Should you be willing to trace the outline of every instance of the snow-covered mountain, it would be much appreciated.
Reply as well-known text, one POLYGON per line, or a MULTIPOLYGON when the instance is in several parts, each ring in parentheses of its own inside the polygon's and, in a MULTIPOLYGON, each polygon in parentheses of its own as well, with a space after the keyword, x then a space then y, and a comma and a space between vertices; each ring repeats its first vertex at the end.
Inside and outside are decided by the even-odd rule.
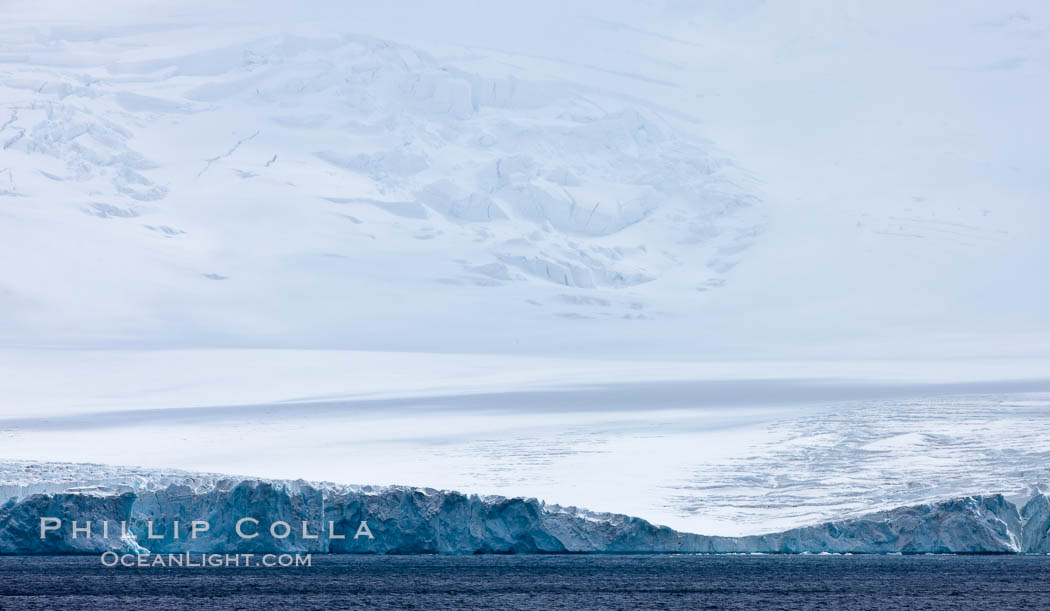
POLYGON ((0 341, 30 345, 292 346, 443 351, 637 353, 693 358, 719 355, 1034 354, 1046 347, 1045 273, 1047 213, 1045 91, 1045 6, 971 4, 946 15, 935 7, 811 5, 801 12, 762 3, 546 3, 493 7, 397 3, 381 8, 318 2, 237 5, 112 3, 84 9, 14 1, 0 39, 0 258, 0 341))

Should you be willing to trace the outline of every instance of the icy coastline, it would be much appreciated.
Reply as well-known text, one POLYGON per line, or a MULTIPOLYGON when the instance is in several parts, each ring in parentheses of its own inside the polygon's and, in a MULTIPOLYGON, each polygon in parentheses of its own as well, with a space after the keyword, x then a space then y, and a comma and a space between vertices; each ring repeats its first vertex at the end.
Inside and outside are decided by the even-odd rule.
POLYGON ((98 553, 109 550, 131 553, 200 553, 283 552, 409 554, 540 553, 1050 553, 1050 497, 1038 491, 1019 505, 1000 494, 963 497, 905 507, 769 534, 738 537, 709 536, 680 532, 633 517, 551 505, 535 499, 469 495, 458 492, 396 486, 370 487, 173 473, 149 477, 132 473, 93 480, 88 486, 59 481, 5 486, 0 501, 0 554, 98 553))

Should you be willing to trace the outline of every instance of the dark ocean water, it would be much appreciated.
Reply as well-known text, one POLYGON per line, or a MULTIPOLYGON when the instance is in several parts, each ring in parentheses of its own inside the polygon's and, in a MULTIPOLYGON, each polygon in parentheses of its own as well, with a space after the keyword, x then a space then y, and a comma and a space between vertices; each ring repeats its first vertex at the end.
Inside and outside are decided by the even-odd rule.
POLYGON ((103 568, 98 557, 0 557, 0 608, 73 609, 208 609, 215 608, 332 609, 360 607, 422 609, 463 608, 522 609, 780 608, 795 609, 1017 609, 1050 608, 1050 556, 415 556, 314 556, 309 568, 103 568))

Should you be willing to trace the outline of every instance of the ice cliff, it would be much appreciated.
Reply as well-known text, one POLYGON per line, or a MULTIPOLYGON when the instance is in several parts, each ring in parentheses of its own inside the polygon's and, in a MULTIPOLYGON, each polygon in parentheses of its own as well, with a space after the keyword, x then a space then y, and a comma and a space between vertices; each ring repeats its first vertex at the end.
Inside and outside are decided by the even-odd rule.
POLYGON ((133 553, 302 551, 322 553, 441 554, 498 553, 616 553, 649 552, 727 553, 738 552, 795 553, 841 553, 1050 553, 1050 497, 1037 491, 1021 508, 1001 495, 972 496, 890 510, 855 518, 770 534, 740 537, 715 537, 679 532, 633 517, 548 505, 534 499, 473 496, 451 491, 402 487, 355 487, 266 480, 193 478, 154 486, 100 485, 50 492, 32 492, 8 498, 0 508, 0 554, 93 553, 111 550, 133 553), (55 524, 41 539, 41 518, 60 518, 61 525, 55 524), (189 529, 194 521, 208 525, 192 538, 189 529), (257 536, 242 538, 236 522, 251 517, 241 532, 257 536), (74 519, 81 531, 73 537, 74 519), (91 521, 90 535, 83 531, 91 521))

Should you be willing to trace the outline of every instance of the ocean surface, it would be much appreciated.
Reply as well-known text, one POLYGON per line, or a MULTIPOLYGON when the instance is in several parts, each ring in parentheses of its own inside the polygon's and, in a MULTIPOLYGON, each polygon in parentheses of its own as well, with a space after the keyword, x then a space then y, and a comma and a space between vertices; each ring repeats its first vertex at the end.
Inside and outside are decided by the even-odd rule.
POLYGON ((91 609, 154 608, 158 609, 263 608, 330 609, 359 607, 420 609, 453 608, 532 609, 649 608, 932 609, 1019 609, 1050 608, 1050 556, 568 556, 313 556, 309 568, 106 568, 97 556, 0 557, 0 609, 91 609))

